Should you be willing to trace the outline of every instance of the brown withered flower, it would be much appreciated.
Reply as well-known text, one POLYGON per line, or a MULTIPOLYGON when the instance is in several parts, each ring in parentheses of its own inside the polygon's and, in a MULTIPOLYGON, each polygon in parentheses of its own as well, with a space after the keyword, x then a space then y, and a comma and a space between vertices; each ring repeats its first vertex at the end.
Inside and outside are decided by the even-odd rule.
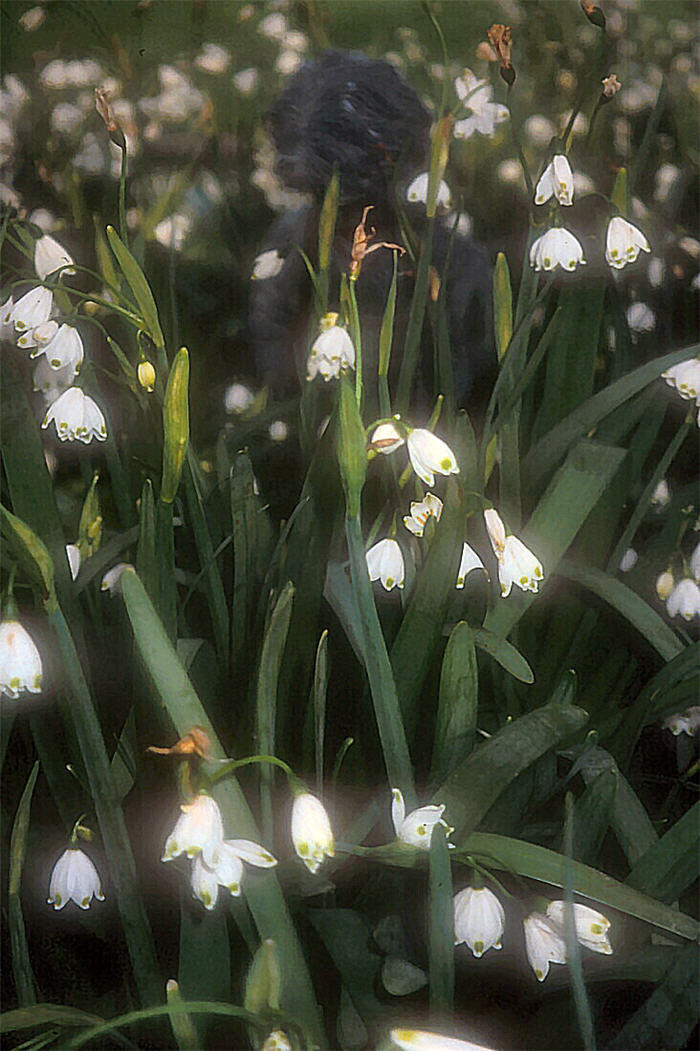
POLYGON ((592 24, 601 29, 605 29, 606 25, 606 20, 602 10, 591 0, 580 0, 580 5, 584 14, 592 24))
POLYGON ((195 755, 200 759, 210 759, 211 741, 206 731, 201 726, 195 726, 173 746, 169 748, 165 747, 151 746, 147 747, 148 752, 161 755, 173 755, 180 756, 195 755))
POLYGON ((603 89, 602 93, 604 98, 607 100, 611 99, 615 96, 622 86, 621 82, 617 78, 614 72, 602 80, 603 89))
POLYGON ((376 235, 376 230, 370 226, 369 231, 366 226, 368 213, 374 206, 365 206, 361 220, 354 232, 351 253, 351 262, 349 272, 350 281, 357 281, 365 257, 380 248, 397 249, 401 255, 405 252, 405 248, 399 245, 382 241, 369 245, 376 235))
POLYGON ((126 140, 122 129, 114 114, 111 104, 109 93, 104 88, 96 88, 94 93, 95 97, 95 106, 97 111, 105 124, 112 142, 122 150, 126 149, 126 140))
POLYGON ((500 24, 493 24, 488 31, 489 40, 497 56, 500 66, 501 77, 510 88, 516 79, 516 74, 512 64, 512 48, 511 27, 500 24))

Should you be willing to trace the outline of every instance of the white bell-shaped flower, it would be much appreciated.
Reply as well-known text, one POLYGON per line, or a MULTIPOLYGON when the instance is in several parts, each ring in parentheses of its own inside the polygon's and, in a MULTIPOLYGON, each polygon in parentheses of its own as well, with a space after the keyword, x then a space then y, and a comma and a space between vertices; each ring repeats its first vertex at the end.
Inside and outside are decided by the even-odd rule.
POLYGON ((193 862, 191 876, 191 884, 194 895, 208 910, 212 910, 216 904, 219 886, 223 886, 234 896, 240 896, 245 862, 264 868, 276 866, 277 860, 261 846, 249 840, 225 840, 217 846, 212 865, 207 864, 202 854, 196 856, 193 862))
POLYGON ((99 441, 106 441, 107 433, 105 420, 101 411, 92 398, 85 394, 81 388, 71 387, 59 396, 50 406, 42 423, 44 430, 54 421, 59 441, 79 440, 88 445, 94 436, 99 441))
POLYGON ((568 206, 573 205, 574 187, 574 179, 570 164, 566 156, 562 154, 554 156, 541 176, 536 186, 534 202, 539 206, 554 196, 561 205, 568 206))
POLYGON ((657 594, 660 599, 665 602, 669 598, 673 591, 675 586, 675 581, 672 573, 669 569, 658 575, 655 586, 657 594))
POLYGON ((33 358, 43 353, 50 366, 54 369, 63 369, 69 367, 77 374, 83 362, 84 350, 82 339, 77 329, 67 324, 62 324, 50 340, 46 344, 37 345, 30 355, 33 358))
POLYGON ((295 851, 312 874, 316 873, 326 857, 335 857, 334 837, 327 811, 319 799, 310 793, 305 792, 295 796, 292 810, 291 835, 295 851))
MULTIPOLYGON (((406 191, 406 199, 411 203, 420 203, 427 206, 429 182, 429 173, 425 172, 420 174, 413 179, 406 191)), ((451 205, 451 192, 446 182, 441 180, 437 190, 436 203, 438 207, 449 209, 451 205)))
POLYGON ((502 597, 508 597, 514 584, 521 589, 536 592, 544 576, 542 564, 530 550, 518 538, 511 534, 506 534, 505 527, 496 509, 486 509, 483 515, 491 544, 498 561, 498 571, 502 597))
POLYGON ((93 898, 104 901, 100 877, 91 859, 80 849, 72 847, 65 850, 51 872, 48 903, 53 905, 55 910, 60 910, 71 900, 83 910, 88 910, 93 898))
POLYGON ((667 717, 663 722, 663 728, 669 729, 674 736, 679 736, 682 732, 693 738, 700 728, 700 706, 692 706, 682 713, 675 713, 667 717))
POLYGON ((40 286, 31 289, 15 302, 12 311, 12 320, 15 330, 20 333, 24 332, 29 329, 33 329, 47 321, 53 311, 53 296, 51 290, 40 286))
POLYGON ((391 453, 404 444, 405 440, 403 436, 393 423, 387 422, 377 426, 373 432, 370 439, 370 445, 375 451, 386 455, 391 453))
POLYGON ((396 587, 403 589, 405 580, 405 569, 402 551, 397 541, 391 538, 385 538, 372 546, 366 553, 366 559, 370 581, 380 579, 384 588, 389 591, 396 587))
MULTIPOLYGON (((17 346, 22 349, 42 348, 36 352, 41 353, 42 349, 52 340, 59 328, 58 322, 50 318, 48 321, 22 333, 17 339, 17 346)), ((31 354, 32 358, 37 354, 31 354)))
POLYGON ((433 493, 427 493, 422 501, 415 501, 410 504, 410 514, 403 518, 404 526, 416 536, 422 537, 429 518, 433 517, 437 523, 440 519, 443 507, 442 501, 433 493))
POLYGON ((30 635, 17 619, 9 617, 0 623, 0 694, 5 693, 15 700, 21 692, 40 693, 42 684, 42 664, 39 652, 30 635))
POLYGON ((632 570, 638 561, 638 553, 632 548, 628 548, 624 553, 619 564, 619 570, 626 573, 632 570))
POLYGON ((530 265, 537 271, 550 271, 559 266, 568 271, 573 271, 577 265, 585 264, 582 246, 576 237, 566 229, 558 227, 550 229, 533 243, 530 250, 530 265))
POLYGON ((352 341, 346 330, 334 323, 337 319, 337 314, 327 314, 321 322, 322 331, 313 344, 307 363, 307 380, 311 381, 318 375, 322 376, 325 381, 338 377, 341 373, 355 368, 355 349, 352 341))
POLYGON ((490 948, 501 949, 501 942, 505 921, 505 910, 495 894, 485 887, 479 888, 467 887, 454 897, 454 914, 455 946, 466 942, 476 958, 481 957, 490 948))
POLYGON ((658 511, 663 510, 671 501, 671 493, 666 479, 661 479, 657 485, 652 496, 651 503, 658 511))
POLYGON ((393 1044, 402 1051, 492 1051, 494 1050, 472 1042, 442 1035, 427 1031, 396 1028, 390 1031, 390 1038, 393 1044))
POLYGON ((693 358, 673 366, 662 374, 668 385, 676 389, 679 395, 686 400, 696 400, 696 403, 700 403, 700 358, 693 358))
POLYGON ((410 461, 415 472, 426 485, 433 487, 436 473, 447 475, 460 472, 454 453, 447 444, 427 429, 418 428, 410 431, 407 438, 407 443, 410 461))
POLYGON ((464 541, 455 587, 458 589, 463 589, 468 575, 472 570, 479 569, 486 571, 483 563, 480 557, 468 543, 464 541))
MULTIPOLYGON (((608 937, 608 932, 611 925, 609 920, 602 914, 583 904, 574 903, 573 908, 576 937, 579 942, 586 947, 596 952, 607 955, 612 954, 613 950, 608 937)), ((559 926, 563 932, 565 921, 565 903, 561 901, 551 901, 547 907, 546 912, 547 917, 559 926)))
POLYGON ((181 814, 167 840, 161 861, 167 862, 184 853, 191 858, 201 854, 206 865, 213 869, 218 861, 219 851, 224 839, 222 818, 218 805, 214 799, 208 795, 200 794, 190 803, 181 805, 181 814))
POLYGON ((284 264, 284 259, 276 249, 263 252, 256 257, 251 276, 253 280, 265 280, 277 276, 281 270, 284 264))
POLYGON ((43 355, 37 359, 33 375, 33 389, 42 393, 48 407, 63 393, 72 386, 75 377, 75 373, 72 367, 68 366, 64 369, 53 369, 43 355))
POLYGON ((686 621, 690 621, 695 617, 700 615, 700 588, 694 579, 687 577, 678 582, 667 599, 666 606, 669 617, 682 616, 686 621))
POLYGON ((643 233, 635 226, 620 216, 614 216, 609 221, 606 233, 605 259, 610 266, 616 269, 621 269, 629 263, 635 262, 641 250, 647 253, 651 251, 649 243, 643 233))
POLYGON ((529 962, 538 980, 542 983, 549 972, 549 963, 565 963, 567 958, 565 940, 563 934, 558 925, 542 914, 534 911, 523 922, 526 951, 529 962))
MULTIPOLYGON (((45 234, 38 238, 35 244, 34 263, 35 270, 40 280, 44 281, 47 276, 64 267, 70 268, 74 261, 68 252, 50 235, 45 234)), ((64 269, 61 273, 75 274, 75 269, 64 269)))
POLYGON ((68 544, 66 547, 66 552, 72 579, 73 581, 77 578, 81 563, 81 556, 79 547, 74 544, 68 544))
POLYGON ((466 139, 477 133, 489 137, 493 136, 498 125, 509 118, 509 110, 505 105, 492 102, 493 88, 486 80, 479 80, 471 70, 466 69, 463 74, 455 80, 455 88, 460 101, 464 102, 469 111, 465 117, 455 122, 453 132, 455 139, 466 139))
POLYGON ((282 1030, 273 1030, 268 1036, 262 1046, 261 1051, 293 1051, 291 1043, 286 1033, 282 1030))
POLYGON ((399 788, 393 788, 392 793, 392 819, 396 835, 399 840, 415 847, 429 850, 433 829, 438 823, 445 828, 445 834, 447 838, 454 829, 441 818, 445 810, 445 805, 428 805, 418 808, 407 815, 403 796, 399 788))

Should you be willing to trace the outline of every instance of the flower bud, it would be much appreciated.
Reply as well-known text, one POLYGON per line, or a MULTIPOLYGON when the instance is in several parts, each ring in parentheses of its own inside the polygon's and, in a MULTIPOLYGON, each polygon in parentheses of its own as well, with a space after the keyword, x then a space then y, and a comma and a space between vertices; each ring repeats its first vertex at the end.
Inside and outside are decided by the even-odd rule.
POLYGON ((148 392, 152 392, 155 386, 156 376, 154 367, 150 361, 145 360, 140 362, 137 369, 137 374, 138 380, 142 388, 148 392))

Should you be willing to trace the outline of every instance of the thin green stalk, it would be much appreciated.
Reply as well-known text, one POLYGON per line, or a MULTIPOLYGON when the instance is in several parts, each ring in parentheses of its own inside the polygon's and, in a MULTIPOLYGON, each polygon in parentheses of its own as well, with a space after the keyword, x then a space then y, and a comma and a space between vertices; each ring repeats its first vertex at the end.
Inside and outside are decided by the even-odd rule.
POLYGON ((425 238, 420 255, 411 305, 399 378, 396 402, 399 412, 404 413, 408 410, 414 375, 417 367, 424 316, 429 287, 429 276, 433 242, 435 218, 431 217, 427 222, 425 238))
POLYGON ((36 1003, 36 987, 27 940, 20 894, 21 879, 24 866, 29 828, 31 801, 40 766, 38 759, 34 764, 21 796, 11 834, 9 865, 8 905, 12 967, 18 1000, 21 1007, 28 1007, 36 1003))
POLYGON ((576 934, 573 905, 573 893, 575 885, 575 878, 573 868, 574 802, 572 793, 567 793, 564 833, 565 873, 564 900, 564 929, 568 961, 570 968, 575 1009, 585 1051, 596 1051, 596 1042, 592 1016, 584 981, 580 947, 576 934))
POLYGON ((512 85, 508 85, 506 96, 506 103, 510 116, 511 135, 515 146, 526 183, 529 201, 531 204, 534 199, 534 187, 522 146, 519 130, 514 119, 511 97, 512 85))
POLYGON ((363 397, 363 368, 362 347, 361 328, 356 293, 356 280, 350 279, 347 284, 351 316, 350 320, 353 340, 355 345, 356 364, 355 369, 355 395, 358 406, 361 410, 363 397))
POLYGON ((128 159, 127 154, 126 141, 125 138, 121 149, 121 161, 119 185, 119 215, 120 233, 121 239, 125 246, 129 249, 128 230, 126 215, 126 197, 127 167, 128 159))

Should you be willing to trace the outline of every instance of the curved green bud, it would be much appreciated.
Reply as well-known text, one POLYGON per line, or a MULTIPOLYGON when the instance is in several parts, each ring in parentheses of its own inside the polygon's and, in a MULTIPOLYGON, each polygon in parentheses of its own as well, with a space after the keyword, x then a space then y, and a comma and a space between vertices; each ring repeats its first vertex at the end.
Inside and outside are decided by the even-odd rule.
POLYGON ((165 392, 163 412, 164 437, 161 500, 166 503, 173 503, 179 484, 189 439, 189 355, 186 347, 182 347, 176 356, 169 373, 165 392))

